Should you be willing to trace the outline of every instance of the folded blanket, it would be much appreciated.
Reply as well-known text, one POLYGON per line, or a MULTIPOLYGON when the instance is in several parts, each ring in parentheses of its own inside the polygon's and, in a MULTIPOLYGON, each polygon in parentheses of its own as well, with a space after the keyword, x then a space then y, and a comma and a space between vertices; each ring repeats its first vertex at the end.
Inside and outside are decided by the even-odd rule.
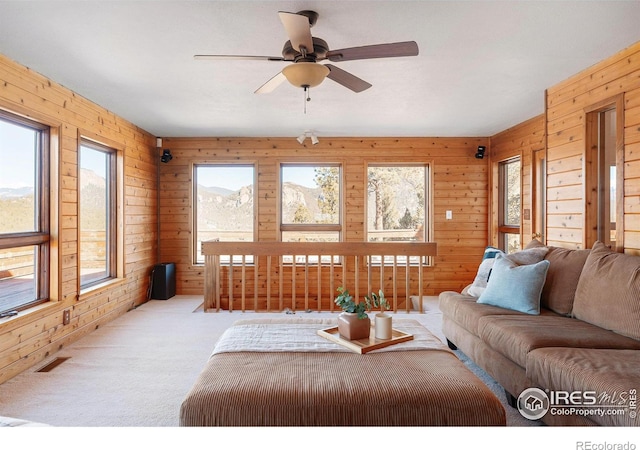
MULTIPOLYGON (((221 353, 238 352, 351 352, 351 350, 317 335, 318 330, 337 326, 336 319, 284 319, 251 319, 237 321, 222 334, 213 351, 213 355, 221 353)), ((391 351, 430 350, 451 351, 440 340, 416 320, 400 319, 394 319, 394 328, 405 333, 412 334, 414 339, 371 351, 370 353, 391 351)))

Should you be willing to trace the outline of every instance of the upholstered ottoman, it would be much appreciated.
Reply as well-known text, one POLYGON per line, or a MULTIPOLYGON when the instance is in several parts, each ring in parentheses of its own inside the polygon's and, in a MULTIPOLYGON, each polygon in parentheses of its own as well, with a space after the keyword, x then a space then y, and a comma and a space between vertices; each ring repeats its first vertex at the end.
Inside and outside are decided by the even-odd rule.
POLYGON ((337 325, 335 319, 276 319, 239 321, 227 330, 218 342, 211 357, 182 404, 179 423, 183 426, 427 426, 446 425, 457 426, 506 426, 505 410, 499 400, 448 348, 417 321, 394 319, 394 328, 413 335, 414 339, 365 354, 358 354, 318 335, 316 331, 337 325))

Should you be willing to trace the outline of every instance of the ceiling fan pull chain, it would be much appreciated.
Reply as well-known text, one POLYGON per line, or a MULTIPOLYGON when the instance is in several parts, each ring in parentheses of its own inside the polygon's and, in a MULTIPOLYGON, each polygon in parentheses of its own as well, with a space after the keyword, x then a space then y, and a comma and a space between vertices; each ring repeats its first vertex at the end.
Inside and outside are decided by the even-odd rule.
POLYGON ((306 86, 304 86, 305 99, 304 104, 304 114, 306 114, 307 110, 307 102, 309 102, 311 100, 310 95, 310 87, 306 86))

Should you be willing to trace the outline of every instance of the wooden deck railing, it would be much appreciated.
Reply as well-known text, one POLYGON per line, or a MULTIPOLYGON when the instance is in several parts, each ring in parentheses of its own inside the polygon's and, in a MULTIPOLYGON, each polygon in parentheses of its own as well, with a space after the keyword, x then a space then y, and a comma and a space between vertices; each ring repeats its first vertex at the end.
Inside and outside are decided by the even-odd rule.
POLYGON ((394 242, 390 243, 370 242, 355 243, 351 242, 230 242, 208 241, 202 243, 202 252, 205 258, 204 311, 219 311, 220 309, 265 311, 301 310, 332 311, 336 307, 334 301, 338 287, 344 287, 357 299, 362 299, 365 294, 382 289, 392 306, 393 312, 403 308, 409 311, 411 307, 410 296, 414 295, 422 297, 425 289, 425 270, 428 266, 428 258, 436 255, 437 247, 435 243, 410 242, 394 242))

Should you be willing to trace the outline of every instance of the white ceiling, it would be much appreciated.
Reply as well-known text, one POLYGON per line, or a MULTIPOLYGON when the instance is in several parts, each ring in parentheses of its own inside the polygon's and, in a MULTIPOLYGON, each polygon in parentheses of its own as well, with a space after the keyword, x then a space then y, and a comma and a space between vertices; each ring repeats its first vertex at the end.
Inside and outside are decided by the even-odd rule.
POLYGON ((489 136, 544 112, 544 90, 640 40, 640 1, 338 1, 322 0, 300 1, 89 1, 0 1, 0 52, 112 111, 157 136, 296 136, 309 129, 321 136, 489 136), (288 63, 264 61, 195 61, 192 55, 205 53, 279 56, 287 37, 276 12, 313 9, 321 15, 311 34, 326 40, 332 49, 415 39, 419 46, 420 56, 343 62, 336 65, 373 84, 373 88, 357 94, 328 79, 312 90, 305 115, 303 91, 285 83, 269 94, 253 94, 256 89, 282 69, 288 63))

